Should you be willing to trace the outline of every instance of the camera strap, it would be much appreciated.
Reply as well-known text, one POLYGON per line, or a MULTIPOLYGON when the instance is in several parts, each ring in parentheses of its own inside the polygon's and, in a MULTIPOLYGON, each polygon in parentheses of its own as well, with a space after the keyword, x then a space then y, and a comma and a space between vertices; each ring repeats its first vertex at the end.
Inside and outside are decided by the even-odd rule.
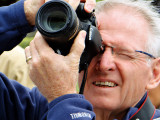
POLYGON ((155 108, 151 102, 148 96, 147 96, 146 100, 144 102, 137 112, 128 120, 153 120, 153 117, 155 112, 155 108))
POLYGON ((83 79, 81 85, 80 89, 79 94, 83 94, 84 89, 87 77, 88 71, 88 64, 85 64, 84 71, 83 79))

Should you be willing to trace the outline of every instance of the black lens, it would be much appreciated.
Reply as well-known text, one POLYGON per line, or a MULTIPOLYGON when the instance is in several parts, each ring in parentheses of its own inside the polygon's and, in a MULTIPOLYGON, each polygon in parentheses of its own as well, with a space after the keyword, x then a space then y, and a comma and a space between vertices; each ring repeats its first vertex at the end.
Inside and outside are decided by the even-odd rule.
POLYGON ((47 19, 47 23, 45 27, 52 31, 57 31, 64 27, 64 26, 66 23, 67 17, 66 19, 67 16, 63 13, 65 12, 58 11, 54 11, 51 13, 50 14, 47 19))
POLYGON ((78 32, 80 27, 79 26, 79 21, 77 17, 76 13, 69 4, 62 0, 52 0, 47 2, 39 9, 39 10, 36 17, 36 26, 38 30, 43 36, 46 40, 47 41, 51 41, 58 44, 64 43, 68 41, 69 41, 76 36, 78 32))
POLYGON ((68 11, 63 7, 61 7, 61 9, 55 5, 53 6, 52 4, 52 7, 48 7, 48 9, 44 9, 41 14, 40 19, 41 23, 41 27, 45 30, 49 32, 56 32, 60 30, 64 27, 66 23, 68 18, 67 19, 67 15, 66 11, 68 11))

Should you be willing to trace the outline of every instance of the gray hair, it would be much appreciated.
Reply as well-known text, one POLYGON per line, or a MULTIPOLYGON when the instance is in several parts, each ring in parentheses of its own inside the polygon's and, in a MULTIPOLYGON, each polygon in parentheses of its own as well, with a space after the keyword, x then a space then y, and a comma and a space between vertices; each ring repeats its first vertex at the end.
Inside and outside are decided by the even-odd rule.
POLYGON ((135 12, 137 12, 143 16, 146 21, 147 21, 149 25, 151 30, 150 31, 151 34, 148 36, 148 40, 146 44, 146 52, 150 53, 151 54, 156 57, 160 57, 160 13, 159 15, 155 7, 151 6, 151 4, 149 2, 142 0, 137 1, 133 0, 105 0, 103 1, 97 2, 97 4, 95 12, 97 14, 105 9, 113 7, 118 5, 132 7, 130 8, 134 8, 135 12))

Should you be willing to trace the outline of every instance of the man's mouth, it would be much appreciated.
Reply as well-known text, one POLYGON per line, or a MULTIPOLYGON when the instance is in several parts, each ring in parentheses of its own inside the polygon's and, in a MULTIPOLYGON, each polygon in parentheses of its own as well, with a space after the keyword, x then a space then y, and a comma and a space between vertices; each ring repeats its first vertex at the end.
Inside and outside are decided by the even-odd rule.
POLYGON ((96 81, 92 83, 94 84, 93 85, 101 87, 116 87, 118 85, 112 82, 104 82, 96 81))

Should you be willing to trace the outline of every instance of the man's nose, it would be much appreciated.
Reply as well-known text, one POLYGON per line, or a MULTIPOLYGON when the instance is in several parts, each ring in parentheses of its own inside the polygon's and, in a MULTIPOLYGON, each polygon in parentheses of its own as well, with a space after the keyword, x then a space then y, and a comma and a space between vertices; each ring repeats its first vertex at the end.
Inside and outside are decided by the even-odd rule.
POLYGON ((96 66, 96 69, 100 71, 111 71, 115 70, 116 66, 114 60, 113 51, 112 53, 112 48, 108 47, 106 47, 98 62, 96 66))

